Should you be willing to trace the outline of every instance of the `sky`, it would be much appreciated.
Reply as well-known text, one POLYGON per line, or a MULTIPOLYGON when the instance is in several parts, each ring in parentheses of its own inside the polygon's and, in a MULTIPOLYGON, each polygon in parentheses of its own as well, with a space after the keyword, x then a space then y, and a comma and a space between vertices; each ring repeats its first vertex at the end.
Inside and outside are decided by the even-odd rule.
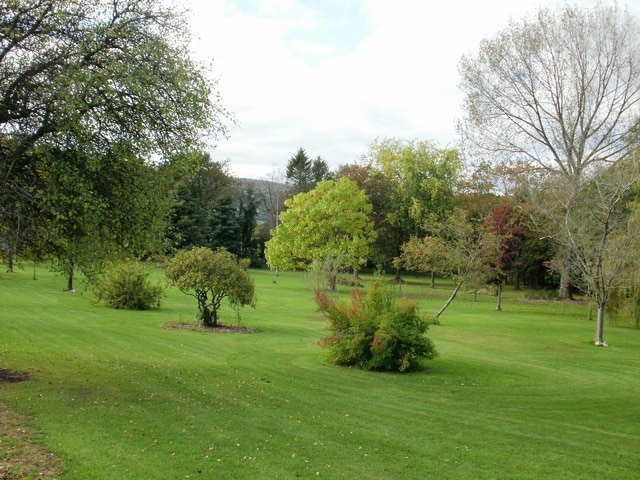
MULTIPOLYGON (((288 160, 302 147, 311 160, 321 156, 332 168, 356 162, 366 155, 372 142, 387 138, 433 141, 440 148, 455 147, 457 142, 455 124, 462 114, 462 95, 459 89, 458 65, 462 54, 475 54, 481 39, 491 37, 508 25, 509 20, 533 14, 539 7, 565 4, 556 0, 181 0, 191 12, 192 47, 194 58, 206 64, 208 75, 217 82, 222 104, 236 118, 226 138, 210 141, 213 161, 227 162, 230 173, 238 177, 282 180, 288 160)), ((640 2, 619 0, 617 4, 640 16, 640 2)), ((589 7, 597 4, 596 0, 575 0, 570 4, 589 7)))

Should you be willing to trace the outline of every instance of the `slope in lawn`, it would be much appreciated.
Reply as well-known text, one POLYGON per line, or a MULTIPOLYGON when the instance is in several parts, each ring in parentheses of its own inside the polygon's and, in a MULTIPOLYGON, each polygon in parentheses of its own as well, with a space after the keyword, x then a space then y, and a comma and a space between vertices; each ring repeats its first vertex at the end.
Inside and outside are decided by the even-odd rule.
MULTIPOLYGON (((328 365, 317 342, 328 333, 313 303, 312 288, 302 273, 282 273, 276 280, 269 271, 254 271, 259 306, 242 312, 242 324, 261 332, 239 335, 162 328, 169 322, 192 320, 195 310, 194 299, 172 290, 161 309, 144 312, 117 311, 92 303, 89 293, 64 294, 60 279, 42 272, 36 282, 25 271, 0 277, 0 366, 30 373, 30 381, 0 385, 1 400, 24 416, 46 450, 55 452, 64 461, 63 479, 289 478, 322 476, 333 479, 490 478, 637 478, 637 453, 639 449, 640 339, 638 330, 608 326, 609 349, 598 349, 589 344, 594 324, 587 320, 586 307, 572 304, 521 302, 513 293, 505 299, 502 312, 494 312, 492 297, 480 297, 478 302, 463 294, 430 332, 441 357, 425 363, 425 370, 407 375, 372 373, 328 365)), ((403 293, 421 297, 423 314, 436 310, 450 291, 405 284, 403 293)), ((236 322, 234 311, 224 310, 223 321, 236 322)))

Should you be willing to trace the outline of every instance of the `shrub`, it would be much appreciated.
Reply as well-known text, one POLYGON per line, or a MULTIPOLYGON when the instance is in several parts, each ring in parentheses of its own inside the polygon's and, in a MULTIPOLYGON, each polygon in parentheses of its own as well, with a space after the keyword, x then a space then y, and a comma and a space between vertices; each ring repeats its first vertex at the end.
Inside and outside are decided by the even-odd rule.
POLYGON ((350 302, 339 301, 331 298, 325 292, 317 291, 315 296, 318 307, 329 321, 329 327, 332 333, 321 341, 321 345, 329 350, 329 358, 335 365, 354 366, 368 370, 380 370, 406 372, 420 368, 420 360, 436 358, 437 353, 433 344, 426 334, 428 327, 427 321, 419 316, 416 302, 398 299, 393 289, 376 282, 365 296, 357 289, 352 291, 350 302))
POLYGON ((249 266, 249 260, 239 259, 222 247, 214 251, 205 247, 195 247, 191 249, 179 251, 168 264, 165 271, 168 280, 183 292, 196 298, 198 306, 197 319, 206 327, 217 327, 222 299, 227 298, 232 308, 237 311, 244 306, 255 306, 254 284, 247 270, 249 266))
POLYGON ((151 273, 151 267, 134 260, 126 260, 121 262, 109 264, 98 277, 93 287, 93 291, 99 301, 103 301, 110 307, 118 309, 145 310, 160 306, 161 300, 164 295, 164 288, 158 284, 153 284, 147 279, 151 273))

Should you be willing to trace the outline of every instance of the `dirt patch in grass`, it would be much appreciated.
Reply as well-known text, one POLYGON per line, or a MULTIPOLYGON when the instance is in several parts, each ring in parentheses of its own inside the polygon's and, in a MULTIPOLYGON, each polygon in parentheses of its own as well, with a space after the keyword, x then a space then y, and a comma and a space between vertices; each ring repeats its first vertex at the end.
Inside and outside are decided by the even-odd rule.
MULTIPOLYGON (((56 479, 61 473, 61 462, 55 455, 44 451, 41 446, 34 442, 29 431, 25 426, 27 418, 14 412, 5 405, 0 402, 0 480, 43 479, 56 479)), ((16 378, 12 374, 10 378, 16 378)), ((5 370, 2 375, 6 376, 5 370)))
POLYGON ((16 383, 28 380, 29 376, 28 373, 23 372, 19 372, 11 370, 5 369, 0 368, 0 383, 16 383))
POLYGON ((189 330, 216 333, 234 333, 238 334, 255 333, 260 333, 259 329, 246 327, 239 325, 219 324, 215 327, 206 327, 197 322, 171 322, 164 325, 164 328, 169 329, 189 330))

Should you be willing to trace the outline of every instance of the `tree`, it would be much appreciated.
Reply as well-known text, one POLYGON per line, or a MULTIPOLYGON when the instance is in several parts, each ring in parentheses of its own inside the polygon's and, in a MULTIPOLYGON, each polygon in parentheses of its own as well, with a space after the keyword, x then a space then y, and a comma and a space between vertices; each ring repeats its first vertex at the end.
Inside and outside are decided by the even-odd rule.
POLYGON ((195 246, 203 246, 214 247, 221 246, 228 247, 229 245, 221 241, 214 240, 218 235, 213 231, 219 228, 218 222, 230 222, 235 219, 225 219, 223 215, 231 215, 235 218, 235 211, 225 208, 224 202, 229 203, 229 198, 235 194, 237 186, 232 176, 228 173, 226 164, 212 161, 209 154, 196 151, 183 154, 176 158, 176 162, 184 162, 188 168, 185 172, 184 166, 179 166, 175 181, 178 186, 176 200, 170 220, 171 226, 168 236, 173 247, 177 249, 183 249, 195 246))
POLYGON ((389 215, 392 210, 391 194, 393 186, 389 178, 379 169, 370 164, 361 163, 340 166, 336 177, 345 177, 356 183, 365 193, 372 206, 371 218, 373 222, 376 235, 369 258, 375 267, 381 271, 390 265, 392 259, 397 255, 396 232, 389 220, 389 215))
POLYGON ((329 167, 327 163, 321 156, 317 156, 313 161, 311 165, 311 177, 312 187, 321 182, 330 178, 330 172, 329 167))
POLYGON ((390 182, 388 210, 386 216, 388 224, 392 228, 394 251, 388 262, 400 254, 401 245, 412 236, 422 236, 427 233, 424 229, 425 224, 444 218, 453 210, 456 202, 455 190, 457 185, 461 164, 458 152, 453 149, 439 149, 433 143, 425 141, 410 141, 395 139, 388 139, 371 144, 369 155, 371 163, 377 167, 390 182))
POLYGON ((212 103, 217 95, 200 65, 191 61, 187 53, 189 36, 184 17, 174 9, 154 0, 91 1, 75 0, 8 0, 0 8, 0 130, 2 138, 0 161, 0 190, 10 190, 16 195, 24 194, 25 185, 17 184, 15 175, 29 160, 29 152, 44 142, 58 149, 81 150, 92 158, 113 153, 115 147, 129 151, 130 156, 145 158, 156 152, 165 158, 174 151, 199 143, 203 133, 217 134, 225 130, 223 121, 228 117, 221 107, 212 103))
POLYGON ((67 290, 73 291, 75 272, 80 269, 91 281, 105 259, 120 255, 135 257, 164 250, 163 236, 165 220, 170 208, 169 186, 162 172, 138 158, 132 158, 121 152, 95 158, 78 151, 46 150, 40 147, 36 168, 38 178, 32 180, 36 186, 31 202, 39 207, 33 214, 46 228, 47 251, 56 261, 56 267, 67 277, 67 290))
POLYGON ((286 179, 291 182, 293 191, 294 194, 308 191, 313 188, 311 179, 312 175, 312 163, 307 154, 303 148, 299 148, 295 155, 290 158, 286 168, 286 179))
POLYGON ((492 232, 468 218, 464 210, 457 208, 452 215, 443 222, 433 223, 429 228, 434 234, 423 237, 413 237, 402 246, 402 253, 395 261, 409 270, 429 272, 435 271, 453 279, 455 284, 452 293, 441 309, 435 314, 434 321, 438 323, 440 317, 456 297, 464 282, 474 278, 486 278, 487 269, 483 262, 483 258, 496 256, 499 244, 499 238, 492 232))
POLYGON ((247 271, 234 255, 224 249, 218 249, 214 251, 205 247, 196 247, 189 250, 182 250, 177 253, 167 266, 166 273, 168 280, 183 292, 196 298, 198 306, 198 318, 204 326, 211 327, 218 326, 220 308, 223 299, 227 298, 232 308, 237 310, 244 306, 254 306, 256 301, 254 293, 254 283, 247 271))
POLYGON ((488 249, 482 259, 487 269, 487 283, 495 285, 497 289, 497 301, 496 310, 502 310, 502 287, 510 275, 516 272, 521 265, 520 256, 521 248, 525 230, 521 216, 515 212, 513 206, 505 199, 501 199, 486 212, 483 217, 484 228, 497 238, 498 244, 496 249, 488 249))
MULTIPOLYGON (((535 17, 513 22, 493 38, 482 41, 477 55, 465 55, 460 62, 461 85, 464 95, 465 117, 458 127, 468 150, 479 158, 485 157, 527 161, 546 171, 563 176, 565 188, 575 190, 579 189, 582 177, 599 164, 616 162, 625 156, 628 148, 626 137, 637 119, 640 99, 640 26, 636 18, 614 6, 600 5, 589 10, 566 6, 554 10, 541 8, 535 17)), ((564 262, 562 296, 568 296, 568 263, 564 262)), ((574 252, 568 251, 564 258, 568 260, 574 252)), ((569 248, 565 240, 561 246, 569 248)))
POLYGON ((320 183, 311 191, 298 194, 285 202, 287 210, 280 215, 280 223, 272 232, 272 238, 267 242, 265 255, 269 266, 274 269, 312 269, 325 273, 328 280, 328 290, 336 290, 337 274, 349 268, 355 270, 365 261, 375 236, 372 223, 370 219, 371 207, 364 192, 353 182, 346 178, 342 178, 336 181, 327 180, 320 183))
POLYGON ((257 226, 257 219, 258 207, 260 200, 260 193, 255 191, 251 184, 244 186, 238 201, 238 222, 240 229, 240 248, 239 255, 244 258, 250 258, 254 260, 258 257, 257 244, 258 243, 254 237, 257 226))
POLYGON ((629 202, 638 194, 632 191, 640 178, 640 157, 631 156, 611 166, 598 168, 584 182, 579 190, 566 190, 559 179, 550 176, 539 198, 542 203, 551 198, 554 204, 561 205, 562 209, 546 209, 547 215, 559 217, 553 219, 554 223, 562 225, 560 235, 567 240, 568 245, 573 253, 571 266, 575 272, 578 285, 594 299, 597 309, 596 331, 594 345, 607 346, 603 333, 606 308, 611 294, 616 290, 633 284, 640 261, 640 225, 637 214, 637 205, 629 202))
POLYGON ((239 221, 237 209, 231 197, 227 196, 218 199, 211 207, 208 218, 208 236, 206 246, 212 249, 223 248, 236 255, 241 254, 242 242, 242 230, 239 221))

